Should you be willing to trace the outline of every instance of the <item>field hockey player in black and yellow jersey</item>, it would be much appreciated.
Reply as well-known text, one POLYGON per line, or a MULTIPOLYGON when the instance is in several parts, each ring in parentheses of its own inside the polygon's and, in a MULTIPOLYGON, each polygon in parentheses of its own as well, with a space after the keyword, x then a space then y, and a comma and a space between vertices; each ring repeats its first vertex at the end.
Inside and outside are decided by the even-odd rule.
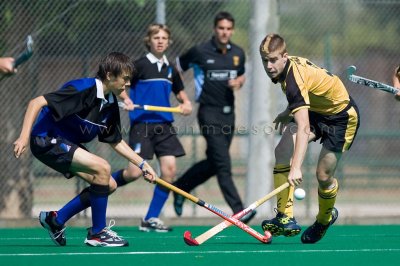
POLYGON ((334 207, 339 187, 338 181, 334 176, 336 168, 343 152, 349 150, 355 138, 360 121, 358 108, 339 78, 305 58, 288 55, 284 39, 277 34, 269 34, 262 41, 260 47, 260 53, 264 68, 273 83, 279 83, 288 101, 288 107, 274 119, 275 128, 281 130, 282 136, 275 150, 274 185, 277 187, 288 181, 291 186, 277 195, 277 214, 275 218, 262 221, 262 228, 269 231, 275 236, 294 236, 300 233, 301 229, 293 216, 293 189, 304 180, 301 168, 309 142, 320 140, 322 146, 317 164, 316 175, 319 184, 318 191, 319 210, 314 224, 309 227, 303 232, 300 240, 304 243, 315 243, 323 238, 328 228, 337 220, 338 210, 334 207))

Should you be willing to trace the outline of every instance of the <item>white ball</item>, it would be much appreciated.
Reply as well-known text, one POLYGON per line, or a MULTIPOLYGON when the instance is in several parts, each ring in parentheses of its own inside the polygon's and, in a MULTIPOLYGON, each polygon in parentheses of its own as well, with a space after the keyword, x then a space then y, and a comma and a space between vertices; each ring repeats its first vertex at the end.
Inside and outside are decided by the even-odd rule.
POLYGON ((305 198, 306 194, 305 190, 301 188, 297 188, 294 192, 294 196, 297 200, 301 200, 305 198))

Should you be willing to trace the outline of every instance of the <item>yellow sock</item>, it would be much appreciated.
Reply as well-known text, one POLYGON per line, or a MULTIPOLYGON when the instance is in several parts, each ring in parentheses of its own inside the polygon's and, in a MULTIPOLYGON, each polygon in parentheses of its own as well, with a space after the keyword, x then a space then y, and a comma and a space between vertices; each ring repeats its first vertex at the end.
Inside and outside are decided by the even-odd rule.
MULTIPOLYGON (((290 186, 290 187, 277 194, 277 211, 286 214, 288 217, 293 218, 293 203, 294 191, 294 187, 290 186)), ((274 187, 276 188, 287 182, 288 176, 290 169, 290 165, 277 164, 274 168, 274 187)))
POLYGON ((319 210, 317 217, 316 217, 318 222, 324 225, 327 225, 330 221, 332 217, 331 213, 335 203, 339 187, 338 182, 335 178, 334 180, 335 185, 333 188, 325 190, 320 188, 318 188, 318 192, 319 210))

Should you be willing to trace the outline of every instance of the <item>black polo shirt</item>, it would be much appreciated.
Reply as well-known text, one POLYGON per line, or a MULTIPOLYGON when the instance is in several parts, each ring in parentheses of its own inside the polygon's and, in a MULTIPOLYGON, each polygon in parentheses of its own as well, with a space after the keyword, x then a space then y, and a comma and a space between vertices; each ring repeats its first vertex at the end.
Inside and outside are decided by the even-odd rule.
POLYGON ((112 92, 104 96, 103 86, 100 80, 92 78, 84 78, 65 83, 60 90, 43 95, 48 103, 41 111, 31 133, 31 136, 45 136, 54 137, 61 136, 76 144, 91 142, 97 135, 99 141, 107 143, 119 143, 122 139, 120 128, 120 123, 119 110, 116 97, 112 92))
POLYGON ((196 99, 200 104, 220 107, 229 106, 234 106, 234 94, 232 90, 228 85, 228 80, 233 79, 244 74, 245 70, 245 53, 240 47, 232 43, 229 43, 225 54, 217 48, 215 37, 210 40, 202 44, 193 47, 181 56, 177 58, 177 66, 183 71, 193 68, 194 72, 196 99))

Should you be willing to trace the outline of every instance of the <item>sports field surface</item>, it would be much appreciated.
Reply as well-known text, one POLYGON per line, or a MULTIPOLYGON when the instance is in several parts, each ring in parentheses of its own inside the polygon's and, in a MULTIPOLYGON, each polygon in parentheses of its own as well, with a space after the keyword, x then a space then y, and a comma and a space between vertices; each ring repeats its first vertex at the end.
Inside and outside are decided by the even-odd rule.
MULTIPOLYGON (((178 266, 205 265, 209 266, 236 265, 246 266, 253 265, 291 265, 296 266, 309 265, 364 265, 399 265, 400 255, 400 225, 376 225, 361 226, 338 225, 331 227, 324 239, 316 244, 306 245, 302 244, 299 236, 290 238, 280 237, 274 238, 272 244, 263 244, 239 229, 234 227, 228 228, 199 246, 187 246, 183 240, 183 234, 186 230, 190 230, 195 238, 210 228, 205 226, 182 226, 174 227, 174 231, 170 233, 146 233, 138 231, 137 227, 122 227, 114 226, 113 229, 126 238, 130 243, 129 247, 108 248, 94 247, 88 247, 83 242, 86 236, 86 229, 78 227, 66 228, 67 246, 63 247, 55 246, 48 236, 46 231, 42 228, 6 229, 0 229, 0 265, 70 265, 74 266, 83 265, 159 265, 178 266)), ((258 226, 252 227, 261 232, 258 226)))

